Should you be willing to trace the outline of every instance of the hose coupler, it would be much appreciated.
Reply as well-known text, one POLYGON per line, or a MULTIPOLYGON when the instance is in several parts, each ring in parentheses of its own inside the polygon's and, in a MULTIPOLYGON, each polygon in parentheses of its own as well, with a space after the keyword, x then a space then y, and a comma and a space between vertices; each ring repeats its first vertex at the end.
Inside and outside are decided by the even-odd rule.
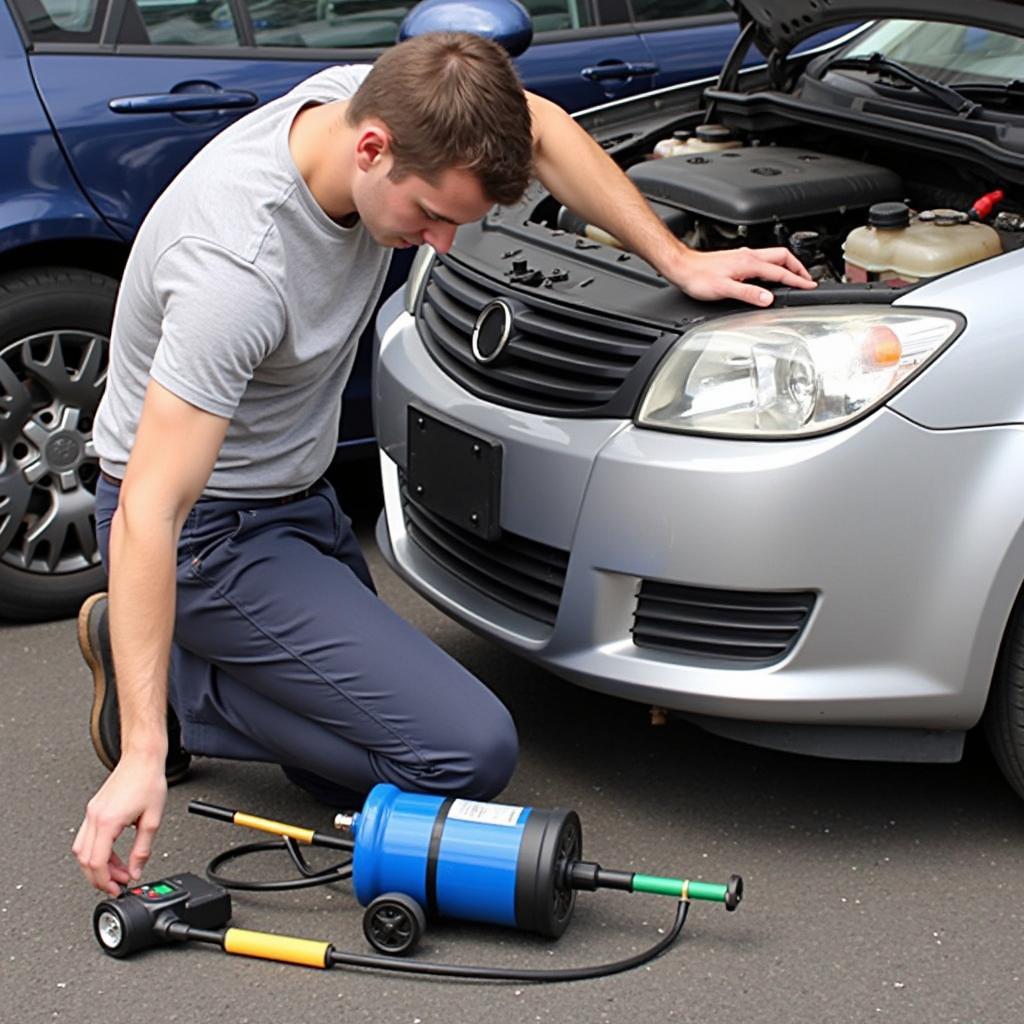
POLYGON ((572 889, 587 891, 595 891, 600 888, 615 889, 630 892, 634 891, 633 887, 634 873, 603 869, 597 863, 577 861, 568 866, 568 882, 572 889))

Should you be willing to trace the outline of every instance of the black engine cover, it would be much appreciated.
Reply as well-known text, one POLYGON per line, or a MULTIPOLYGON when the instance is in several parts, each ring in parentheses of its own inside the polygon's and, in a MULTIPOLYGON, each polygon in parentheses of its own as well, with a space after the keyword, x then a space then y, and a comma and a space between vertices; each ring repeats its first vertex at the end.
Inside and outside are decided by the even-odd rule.
POLYGON ((778 220, 786 221, 868 207, 875 202, 902 199, 905 191, 900 176, 885 168, 841 157, 788 147, 745 147, 645 161, 630 168, 628 174, 646 198, 713 219, 735 225, 758 225, 778 220))

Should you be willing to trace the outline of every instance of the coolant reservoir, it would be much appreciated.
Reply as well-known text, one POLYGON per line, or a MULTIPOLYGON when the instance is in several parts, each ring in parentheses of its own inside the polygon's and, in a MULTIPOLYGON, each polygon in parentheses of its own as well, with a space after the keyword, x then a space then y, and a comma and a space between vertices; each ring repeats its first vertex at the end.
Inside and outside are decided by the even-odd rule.
POLYGON ((697 153, 736 148, 742 145, 741 141, 734 137, 732 130, 723 125, 708 124, 698 126, 692 134, 688 131, 676 131, 672 138, 659 141, 654 148, 654 154, 658 157, 684 156, 697 153))
POLYGON ((692 133, 686 130, 681 130, 673 133, 671 138, 661 140, 654 146, 654 156, 660 158, 665 158, 670 157, 676 154, 677 149, 684 147, 690 138, 692 133))
POLYGON ((852 282, 880 281, 890 284, 912 283, 940 275, 1001 253, 1002 248, 999 234, 990 226, 969 221, 966 213, 953 210, 926 210, 912 218, 905 203, 877 203, 869 209, 868 224, 850 231, 844 244, 846 279, 852 282))

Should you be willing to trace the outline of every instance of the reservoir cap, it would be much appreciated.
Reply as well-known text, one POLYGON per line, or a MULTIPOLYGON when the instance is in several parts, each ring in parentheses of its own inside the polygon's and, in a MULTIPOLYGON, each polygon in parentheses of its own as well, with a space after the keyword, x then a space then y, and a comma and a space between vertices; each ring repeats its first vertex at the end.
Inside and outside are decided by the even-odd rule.
POLYGON ((716 124, 703 124, 696 127, 695 133, 698 140, 709 143, 713 142, 718 143, 729 141, 735 138, 732 130, 724 125, 716 124))
POLYGON ((883 202, 873 204, 868 210, 868 224, 872 227, 886 229, 897 229, 909 226, 910 214, 908 206, 902 202, 883 202))

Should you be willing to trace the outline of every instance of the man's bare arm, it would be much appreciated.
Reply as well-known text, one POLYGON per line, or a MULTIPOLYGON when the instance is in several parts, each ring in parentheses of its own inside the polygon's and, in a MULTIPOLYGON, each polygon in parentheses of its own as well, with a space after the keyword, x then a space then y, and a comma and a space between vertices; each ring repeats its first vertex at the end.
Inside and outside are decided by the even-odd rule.
POLYGON ((762 306, 772 303, 772 292, 744 281, 759 279, 801 288, 815 287, 808 273, 792 253, 782 247, 754 250, 743 248, 720 252, 697 252, 688 248, 670 232, 618 166, 584 130, 556 104, 527 92, 534 129, 535 166, 538 177, 549 191, 584 219, 618 238, 627 248, 654 266, 662 275, 694 297, 707 300, 731 298, 762 306))
POLYGON ((119 884, 139 876, 151 852, 152 840, 161 819, 166 795, 164 765, 167 752, 166 715, 168 663, 174 621, 176 548, 183 522, 208 481, 230 421, 200 410, 150 380, 133 450, 128 464, 110 534, 109 618, 121 723, 121 760, 90 803, 72 849, 87 879, 98 888, 116 895, 119 884), (112 849, 123 829, 135 824, 136 834, 127 867, 112 849))

